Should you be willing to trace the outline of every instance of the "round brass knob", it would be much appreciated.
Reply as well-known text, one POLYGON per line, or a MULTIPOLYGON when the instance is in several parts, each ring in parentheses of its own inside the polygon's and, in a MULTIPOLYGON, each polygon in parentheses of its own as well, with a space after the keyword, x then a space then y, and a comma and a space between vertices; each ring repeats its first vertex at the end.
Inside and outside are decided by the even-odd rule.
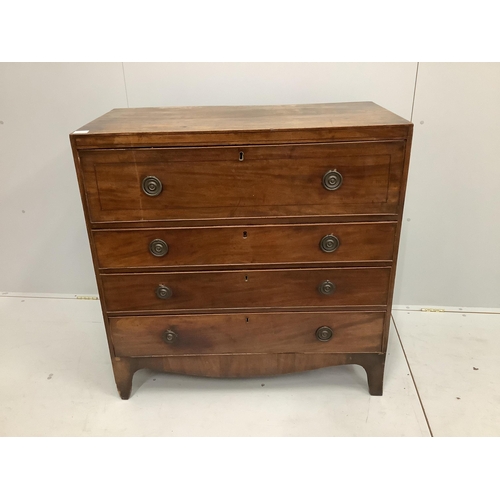
POLYGON ((150 243, 149 248, 150 252, 153 256, 157 257, 161 257, 167 254, 168 252, 168 244, 164 241, 160 239, 155 239, 150 243))
POLYGON ((162 339, 165 343, 170 344, 171 344, 175 343, 178 339, 178 334, 171 330, 166 330, 162 335, 162 339))
POLYGON ((321 250, 326 253, 330 253, 333 252, 339 247, 340 243, 339 238, 333 235, 326 235, 321 239, 320 246, 321 250))
POLYGON ((334 293, 335 289, 335 284, 328 280, 326 280, 320 284, 318 288, 318 290, 321 294, 326 295, 330 295, 334 293))
POLYGON ((156 290, 156 296, 160 299, 167 299, 171 297, 172 297, 172 290, 168 287, 164 285, 159 285, 156 290))
POLYGON ((331 191, 338 189, 342 185, 343 179, 342 175, 338 171, 334 170, 330 170, 324 174, 322 181, 324 188, 331 191))
POLYGON ((153 176, 148 176, 143 179, 142 184, 142 189, 145 194, 152 197, 157 196, 162 192, 163 187, 161 181, 157 177, 153 176))
POLYGON ((326 326, 321 326, 323 327, 318 328, 315 333, 316 337, 319 341, 325 342, 329 341, 332 337, 333 335, 333 331, 330 327, 326 326))

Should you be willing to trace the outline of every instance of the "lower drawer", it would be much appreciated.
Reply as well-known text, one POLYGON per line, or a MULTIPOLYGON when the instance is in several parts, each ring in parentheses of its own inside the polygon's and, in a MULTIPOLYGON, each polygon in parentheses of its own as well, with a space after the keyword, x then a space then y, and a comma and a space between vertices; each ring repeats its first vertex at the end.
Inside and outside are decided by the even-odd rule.
POLYGON ((110 332, 116 356, 149 356, 201 354, 250 353, 330 353, 380 352, 384 320, 384 313, 370 312, 336 312, 320 313, 299 312, 295 313, 267 313, 182 315, 127 317, 118 317, 110 318, 110 332))
POLYGON ((107 310, 111 313, 159 311, 175 311, 226 310, 276 308, 322 308, 343 307, 386 306, 389 287, 390 268, 325 268, 319 269, 244 271, 217 271, 163 273, 122 274, 101 275, 102 279, 107 310))

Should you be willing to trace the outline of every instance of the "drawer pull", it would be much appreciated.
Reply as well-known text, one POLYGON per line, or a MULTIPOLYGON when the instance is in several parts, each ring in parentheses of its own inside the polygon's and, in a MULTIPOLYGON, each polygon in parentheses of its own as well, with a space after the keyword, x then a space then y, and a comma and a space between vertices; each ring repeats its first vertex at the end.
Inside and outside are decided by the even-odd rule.
POLYGON ((343 177, 338 171, 334 170, 330 170, 324 174, 322 182, 324 188, 330 191, 333 191, 341 187, 343 181, 343 177))
POLYGON ((164 285, 159 285, 156 290, 156 296, 160 299, 167 299, 171 297, 172 297, 172 290, 168 287, 164 285))
POLYGON ((336 236, 332 235, 326 235, 321 239, 320 246, 321 250, 326 253, 330 253, 335 251, 339 247, 340 243, 339 239, 336 236))
POLYGON ((142 184, 142 189, 145 194, 152 197, 157 196, 162 192, 163 187, 161 181, 157 177, 153 176, 148 176, 143 179, 142 184))
POLYGON ((326 295, 330 295, 334 293, 335 289, 336 289, 335 284, 328 280, 326 280, 320 284, 318 288, 318 290, 321 294, 326 295))
POLYGON ((330 327, 326 326, 322 326, 316 330, 316 338, 320 341, 325 342, 329 341, 332 337, 333 335, 333 331, 330 327))
POLYGON ((162 338, 164 342, 168 344, 172 344, 176 342, 178 339, 178 334, 171 330, 167 330, 162 334, 162 338))
POLYGON ((150 243, 149 248, 150 252, 153 256, 158 257, 162 257, 168 253, 168 244, 164 241, 160 239, 155 239, 150 243))

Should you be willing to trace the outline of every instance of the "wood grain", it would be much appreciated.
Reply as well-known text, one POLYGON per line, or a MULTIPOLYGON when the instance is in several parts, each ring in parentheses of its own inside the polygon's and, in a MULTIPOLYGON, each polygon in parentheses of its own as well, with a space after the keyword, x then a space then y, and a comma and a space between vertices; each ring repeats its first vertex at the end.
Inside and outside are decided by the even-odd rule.
POLYGON ((369 391, 371 395, 382 395, 385 358, 385 353, 318 353, 312 354, 292 353, 271 354, 249 354, 186 356, 146 357, 119 357, 113 359, 114 374, 120 396, 124 399, 128 399, 131 392, 133 375, 136 371, 144 368, 157 371, 207 377, 226 378, 261 377, 313 370, 329 366, 352 364, 360 365, 365 369, 368 380, 369 391))
POLYGON ((335 214, 323 214, 299 216, 276 216, 244 217, 221 218, 207 219, 191 219, 188 221, 182 219, 172 220, 150 221, 116 221, 100 222, 90 221, 90 228, 98 230, 105 229, 115 230, 118 229, 129 229, 174 228, 184 228, 188 225, 193 228, 196 227, 237 226, 246 225, 291 224, 344 223, 351 222, 355 223, 364 222, 397 222, 398 218, 398 214, 364 214, 360 213, 355 215, 335 214))
POLYGON ((224 218, 245 217, 296 216, 327 214, 396 214, 399 202, 399 188, 403 165, 404 141, 394 142, 277 146, 222 148, 174 148, 170 149, 87 151, 81 153, 84 180, 91 217, 93 222, 224 218), (143 193, 140 183, 148 176, 155 176, 163 183, 163 191, 153 198, 143 193), (321 185, 324 173, 336 169, 343 177, 341 188, 330 192, 321 185), (240 151, 244 154, 244 161, 239 161, 240 151))
POLYGON ((215 377, 241 377, 276 375, 340 364, 359 364, 366 369, 370 394, 382 395, 383 376, 413 125, 374 103, 311 104, 313 105, 118 109, 98 118, 70 136, 116 384, 123 400, 129 398, 134 371, 144 368, 168 372, 215 377), (152 198, 142 193, 141 182, 146 175, 156 175, 163 183, 162 195, 152 198), (338 170, 343 176, 342 188, 327 192, 320 181, 327 170, 338 170), (325 234, 335 234, 342 241, 338 250, 328 255, 320 251, 318 242, 325 234), (169 253, 163 258, 153 257, 148 251, 149 242, 157 237, 169 243, 169 253), (313 336, 319 320, 334 328, 334 338, 324 344, 313 336), (327 278, 338 287, 332 296, 320 295, 316 287, 327 278), (178 343, 170 345, 161 341, 161 332, 169 328, 179 332, 178 343), (173 287, 172 299, 157 299, 155 289, 161 283, 173 287))
POLYGON ((397 265, 398 254, 400 245, 400 241, 403 219, 403 211, 407 185, 413 132, 413 124, 410 124, 409 133, 405 148, 404 159, 404 165, 403 174, 401 179, 400 192, 400 203, 397 227, 396 231, 393 258, 393 263, 389 285, 388 304, 388 312, 386 316, 382 343, 383 351, 386 351, 387 347, 390 327, 392 306, 393 302, 397 265))
POLYGON ((299 264, 309 266, 332 263, 382 262, 390 263, 394 246, 395 224, 391 222, 378 222, 380 223, 283 225, 215 227, 136 230, 94 231, 94 237, 100 269, 154 269, 184 267, 194 267, 199 268, 219 266, 229 267, 239 266, 299 264), (334 235, 339 239, 340 245, 334 252, 328 253, 321 250, 320 242, 326 235, 334 235), (168 253, 160 257, 154 256, 150 251, 149 246, 152 241, 158 239, 164 241, 168 246, 168 253))
POLYGON ((207 310, 255 309, 276 308, 326 308, 346 306, 386 306, 387 299, 390 268, 326 268, 306 270, 219 271, 128 274, 101 275, 103 282, 108 312, 207 310), (332 295, 322 295, 318 290, 319 285, 326 280, 331 281, 337 287, 332 295), (172 297, 165 300, 158 298, 155 293, 159 285, 168 286, 172 291, 172 297))
POLYGON ((116 354, 120 356, 143 356, 197 354, 269 353, 302 352, 306 353, 325 352, 380 352, 384 313, 367 312, 361 313, 331 312, 327 313, 269 313, 190 315, 180 315, 133 317, 115 317, 110 319, 110 329, 116 354), (328 326, 335 332, 329 341, 319 341, 315 335, 316 330, 323 326, 328 326), (162 336, 167 329, 179 335, 174 343, 168 344, 163 341, 162 336))
POLYGON ((372 102, 352 103, 334 103, 270 106, 223 106, 115 109, 80 128, 79 131, 89 131, 83 134, 73 134, 77 148, 160 147, 169 144, 181 145, 240 144, 253 144, 321 141, 406 139, 409 122, 372 102))

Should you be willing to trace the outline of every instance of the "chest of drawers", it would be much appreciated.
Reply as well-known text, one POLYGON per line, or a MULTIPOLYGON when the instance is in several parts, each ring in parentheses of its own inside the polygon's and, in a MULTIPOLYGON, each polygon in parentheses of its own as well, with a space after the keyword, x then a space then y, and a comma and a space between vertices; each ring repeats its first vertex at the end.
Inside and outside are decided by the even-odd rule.
POLYGON ((275 375, 343 364, 358 364, 366 369, 370 394, 381 395, 400 230, 413 124, 371 102, 276 106, 115 109, 74 132, 70 136, 115 378, 120 396, 126 400, 130 396, 133 374, 143 368, 174 373, 213 377, 245 377, 275 375))

